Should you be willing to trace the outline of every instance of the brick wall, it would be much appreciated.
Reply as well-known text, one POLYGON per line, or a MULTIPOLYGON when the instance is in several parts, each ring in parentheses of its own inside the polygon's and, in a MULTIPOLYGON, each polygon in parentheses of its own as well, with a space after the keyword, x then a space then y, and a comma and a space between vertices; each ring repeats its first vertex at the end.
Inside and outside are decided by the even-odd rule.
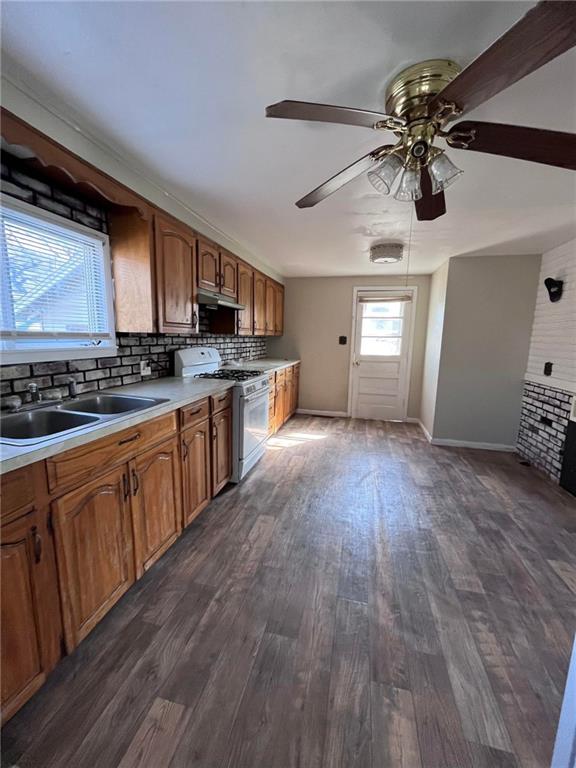
POLYGON ((544 471, 550 477, 558 483, 562 466, 563 451, 573 395, 566 391, 526 381, 524 385, 521 420, 517 446, 518 453, 536 467, 544 471))
MULTIPOLYGON (((11 395, 23 395, 29 383, 34 382, 45 396, 57 397, 66 393, 66 381, 72 377, 77 383, 79 392, 83 392, 134 383, 173 374, 174 350, 190 346, 216 346, 224 360, 234 359, 247 360, 265 357, 267 353, 266 338, 217 335, 209 334, 206 313, 200 309, 200 333, 196 335, 132 334, 118 334, 118 354, 113 357, 0 366, 0 395, 4 398, 11 395), (138 370, 141 360, 150 360, 153 374, 142 378, 138 370)), ((2 178, 1 187, 3 194, 9 195, 100 231, 107 232, 106 211, 46 182, 31 171, 25 163, 4 153, 2 161, 2 178)))

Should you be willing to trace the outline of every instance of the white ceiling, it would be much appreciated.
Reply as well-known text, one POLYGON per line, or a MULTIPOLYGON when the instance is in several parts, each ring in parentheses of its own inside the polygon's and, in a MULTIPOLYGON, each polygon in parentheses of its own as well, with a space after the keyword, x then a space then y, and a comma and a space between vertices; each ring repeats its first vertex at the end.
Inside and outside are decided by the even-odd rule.
MULTIPOLYGON (((298 211, 293 202, 326 179, 390 137, 360 128, 264 119, 265 105, 289 98, 381 110, 386 82, 404 66, 430 57, 451 57, 464 66, 525 13, 532 3, 516 2, 4 2, 2 47, 38 92, 72 106, 70 115, 204 217, 286 276, 397 273, 398 267, 368 265, 367 248, 375 239, 408 239, 411 207, 375 193, 365 178, 358 179, 315 208, 298 211)), ((451 255, 538 253, 576 236, 576 173, 525 162, 451 150, 450 156, 466 173, 446 194, 448 214, 434 222, 414 222, 411 271, 429 274, 451 255)), ((576 131, 576 50, 570 51, 468 115, 472 119, 514 123, 567 131, 576 131)))

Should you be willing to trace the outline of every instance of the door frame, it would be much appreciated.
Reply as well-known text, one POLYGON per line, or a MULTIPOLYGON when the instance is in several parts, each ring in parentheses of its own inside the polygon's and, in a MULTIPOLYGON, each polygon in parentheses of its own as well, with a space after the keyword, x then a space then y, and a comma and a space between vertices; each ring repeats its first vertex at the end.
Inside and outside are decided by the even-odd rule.
POLYGON ((352 325, 350 338, 351 340, 348 364, 349 371, 348 378, 347 416, 351 418, 352 410, 352 389, 353 361, 356 345, 356 328, 358 297, 359 293, 365 291, 382 292, 403 294, 410 293, 412 297, 412 308, 408 342, 406 378, 403 415, 401 420, 406 421, 407 416, 411 377, 413 352, 418 289, 416 285, 366 285, 353 287, 352 325))

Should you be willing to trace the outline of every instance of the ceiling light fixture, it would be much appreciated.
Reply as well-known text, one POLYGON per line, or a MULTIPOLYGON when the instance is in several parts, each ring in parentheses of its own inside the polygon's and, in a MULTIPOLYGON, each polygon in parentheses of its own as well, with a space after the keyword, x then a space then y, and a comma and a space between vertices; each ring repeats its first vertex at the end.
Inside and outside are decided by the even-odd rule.
POLYGON ((370 251, 369 258, 371 262, 381 264, 388 264, 400 262, 403 258, 403 243, 376 243, 370 247, 370 251))
POLYGON ((403 159, 397 154, 388 154, 376 169, 368 173, 368 179, 374 188, 382 194, 386 195, 390 193, 392 185, 397 176, 403 167, 403 159))
POLYGON ((463 173, 460 169, 456 167, 444 152, 440 152, 428 163, 428 168, 432 183, 432 193, 436 194, 442 191, 452 184, 463 173))
POLYGON ((418 200, 422 197, 422 193, 420 181, 420 168, 406 167, 400 179, 399 185, 394 196, 395 199, 402 202, 412 202, 418 200))

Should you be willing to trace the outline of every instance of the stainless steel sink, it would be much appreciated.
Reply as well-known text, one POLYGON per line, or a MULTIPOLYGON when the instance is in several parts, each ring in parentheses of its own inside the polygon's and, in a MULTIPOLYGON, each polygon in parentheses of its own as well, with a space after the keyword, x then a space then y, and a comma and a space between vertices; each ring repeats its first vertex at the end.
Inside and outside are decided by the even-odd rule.
POLYGON ((130 413, 143 410, 168 401, 164 398, 151 398, 123 395, 100 394, 81 396, 77 399, 65 401, 57 404, 41 404, 30 410, 23 410, 18 413, 0 416, 0 443, 19 446, 30 445, 91 426, 99 422, 104 424, 130 413))
POLYGON ((73 413, 55 409, 38 409, 9 415, 1 418, 0 422, 1 442, 17 445, 26 445, 41 441, 62 433, 72 431, 95 423, 101 420, 96 416, 92 416, 87 414, 73 413))
POLYGON ((59 406, 63 410, 71 412, 79 412, 92 414, 107 415, 123 414, 148 408, 166 401, 165 399, 150 398, 122 395, 111 395, 102 394, 81 398, 75 401, 68 401, 59 406))

